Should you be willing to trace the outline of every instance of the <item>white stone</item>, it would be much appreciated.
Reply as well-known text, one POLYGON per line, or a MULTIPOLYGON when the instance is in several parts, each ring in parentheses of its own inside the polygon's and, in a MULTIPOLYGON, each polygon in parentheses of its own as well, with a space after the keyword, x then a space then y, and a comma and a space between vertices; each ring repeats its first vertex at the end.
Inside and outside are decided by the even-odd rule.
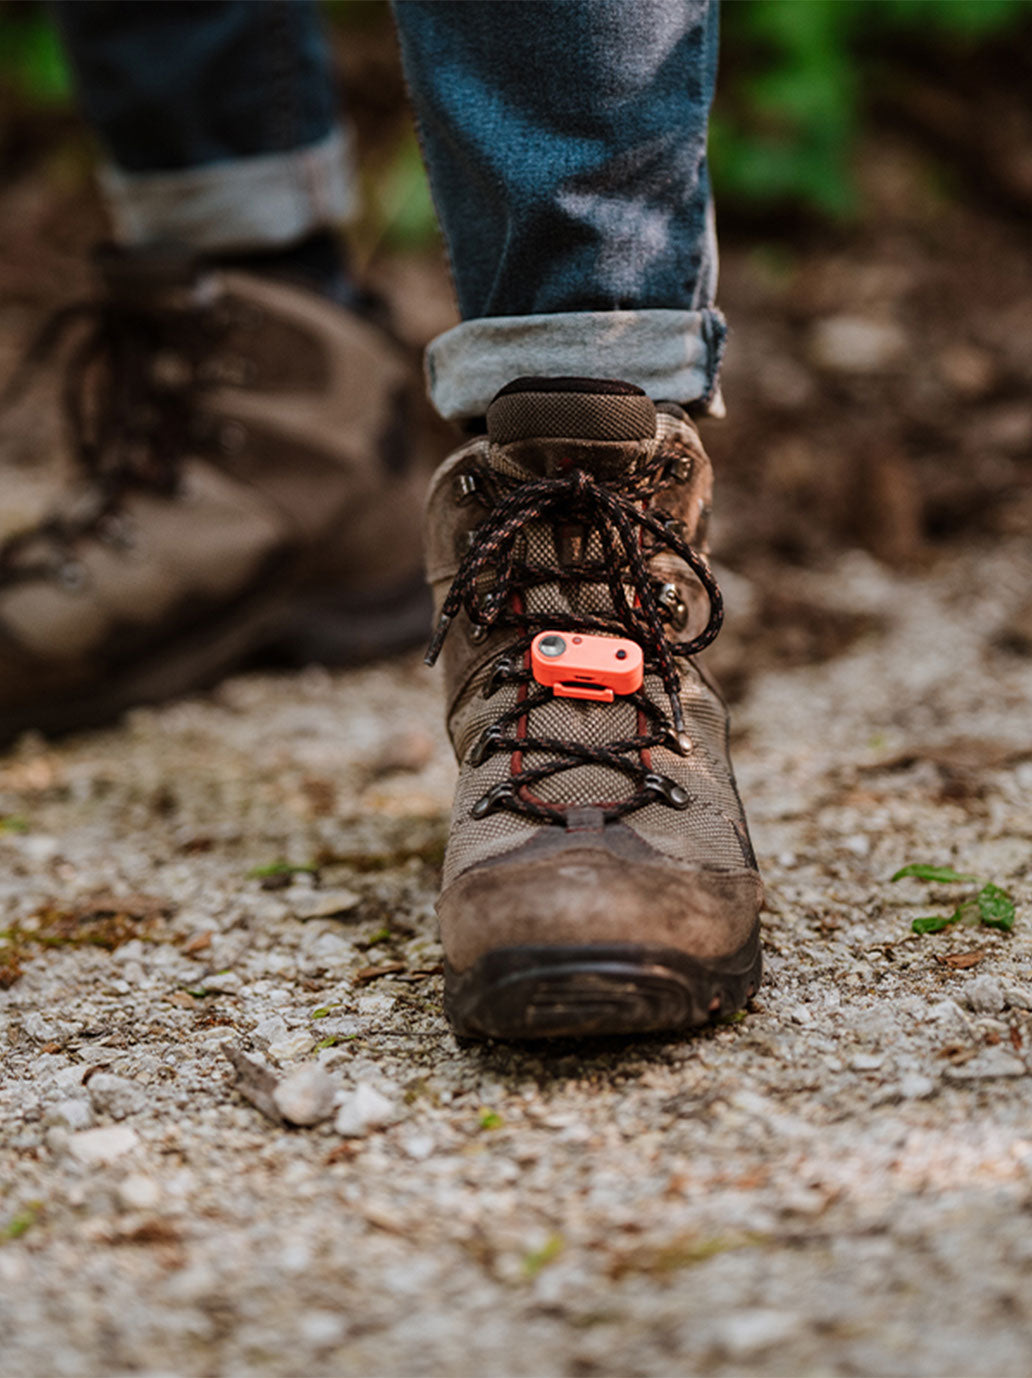
POLYGON ((334 890, 309 892, 303 896, 299 902, 291 905, 295 917, 303 921, 321 918, 327 918, 350 911, 360 904, 362 896, 348 889, 336 889, 334 890))
POLYGON ((930 1097, 936 1091, 936 1083, 930 1078, 924 1075, 916 1073, 911 1073, 903 1076, 899 1084, 899 1093, 902 1099, 911 1100, 924 1099, 930 1097))
POLYGON ((814 325, 811 340, 811 354, 815 363, 832 372, 871 374, 889 370, 900 358, 906 349, 906 337, 897 325, 849 315, 839 315, 820 320, 814 325))
POLYGON ((125 1210, 151 1210, 157 1207, 161 1199, 162 1193, 160 1183, 153 1178, 139 1173, 130 1173, 119 1185, 117 1189, 118 1204, 125 1210))
POLYGON ((876 1071, 883 1065, 884 1059, 880 1054, 858 1053, 851 1059, 850 1066, 852 1070, 862 1072, 876 1071))
POLYGON ((315 1062, 302 1066, 278 1083, 273 1093, 273 1099, 278 1110, 285 1120, 300 1127, 314 1125, 328 1118, 334 1111, 336 1087, 324 1069, 315 1062))
POLYGON ((93 1112, 89 1101, 83 1098, 68 1098, 58 1102, 48 1109, 45 1118, 45 1124, 62 1128, 71 1132, 76 1132, 89 1128, 93 1122, 93 1112))
POLYGON ((424 1161, 433 1153, 435 1145, 432 1137, 427 1134, 413 1134, 402 1142, 402 1148, 406 1155, 415 1161, 424 1161))
POLYGON ((90 1129, 72 1135, 68 1141, 67 1150, 71 1156, 86 1166, 97 1166, 113 1161, 134 1149, 140 1141, 132 1127, 117 1125, 90 1129))
POLYGON ((945 1068, 944 1073, 945 1078, 954 1082, 966 1082, 987 1079, 1010 1078, 1028 1075, 1028 1070, 1023 1061, 1011 1053, 1000 1047, 993 1047, 983 1051, 968 1062, 945 1068))
POLYGON ((271 1015, 260 1021, 253 1031, 254 1037, 270 1045, 274 1043, 280 1043, 286 1038, 288 1031, 286 1023, 280 1015, 271 1015))
POLYGON ((733 1360, 744 1360, 791 1339, 802 1329, 802 1320, 798 1314, 767 1308, 754 1308, 730 1313, 717 1324, 714 1334, 717 1347, 733 1360))
POLYGON ((281 1063, 291 1061, 303 1056, 310 1051, 313 1045, 313 1039, 306 1031, 301 1030, 269 1044, 269 1053, 276 1061, 281 1063))
POLYGON ((334 1127, 337 1133, 345 1137, 362 1137, 375 1128, 381 1127, 394 1117, 395 1108, 393 1103, 370 1085, 361 1082, 353 1091, 346 1093, 340 1101, 334 1127))
POLYGON ((107 1115, 115 1119, 122 1119, 142 1109, 146 1103, 146 1092, 139 1084, 131 1080, 109 1073, 99 1072, 90 1079, 87 1087, 92 1105, 97 1114, 107 1115))
POLYGON ((965 984, 963 992, 965 1001, 970 1008, 977 1013, 988 1014, 996 1014, 1002 1012, 1005 1006, 1004 993, 997 981, 988 975, 980 975, 970 980, 965 984))

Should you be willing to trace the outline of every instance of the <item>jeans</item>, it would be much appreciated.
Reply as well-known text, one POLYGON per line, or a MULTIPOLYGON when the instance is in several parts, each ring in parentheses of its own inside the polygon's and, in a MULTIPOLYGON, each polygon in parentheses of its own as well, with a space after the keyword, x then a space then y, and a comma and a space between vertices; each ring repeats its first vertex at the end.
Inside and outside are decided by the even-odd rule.
MULTIPOLYGON (((498 388, 519 374, 610 376, 640 384, 652 397, 715 409, 725 325, 714 304, 717 258, 706 156, 706 133, 717 63, 717 0, 395 0, 394 9, 406 74, 463 322, 430 343, 426 363, 431 396, 443 416, 458 419, 480 416, 498 388)), ((347 216, 355 208, 349 137, 338 123, 331 65, 315 7, 307 0, 67 0, 56 7, 84 104, 107 155, 102 177, 118 237, 129 245, 174 238, 209 253, 286 244, 347 216)))

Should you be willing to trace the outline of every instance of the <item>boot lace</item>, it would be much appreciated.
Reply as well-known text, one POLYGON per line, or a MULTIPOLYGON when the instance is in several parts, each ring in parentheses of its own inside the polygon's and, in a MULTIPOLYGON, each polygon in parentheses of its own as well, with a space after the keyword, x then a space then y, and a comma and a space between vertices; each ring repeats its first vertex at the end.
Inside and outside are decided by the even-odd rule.
POLYGON ((519 685, 517 705, 500 713, 474 746, 470 762, 477 767, 495 753, 510 752, 511 774, 481 797, 471 809, 475 819, 503 809, 549 824, 566 826, 570 805, 549 803, 533 795, 534 787, 564 771, 587 765, 602 766, 626 775, 634 787, 628 798, 601 805, 605 821, 613 821, 654 802, 683 810, 693 799, 682 786, 651 768, 650 749, 664 745, 686 755, 692 748, 683 720, 678 662, 691 659, 715 639, 723 620, 722 595, 708 564, 683 537, 683 523, 649 502, 666 479, 669 457, 660 452, 649 467, 618 482, 601 482, 579 467, 557 477, 526 481, 508 480, 480 469, 483 488, 498 494, 461 562, 446 597, 425 660, 435 663, 454 617, 464 610, 480 636, 510 626, 519 634, 505 649, 483 687, 488 699, 505 684, 519 685), (599 746, 531 733, 528 716, 553 699, 551 690, 538 685, 529 666, 529 650, 535 635, 542 629, 621 635, 637 641, 644 653, 645 671, 658 675, 669 702, 668 712, 654 703, 642 689, 621 699, 637 708, 637 733, 599 746), (709 599, 709 617, 703 630, 688 642, 671 642, 666 635, 667 613, 647 564, 662 549, 674 553, 696 574, 709 599), (597 531, 603 559, 560 566, 520 559, 521 538, 528 525, 550 520, 583 524, 585 532, 597 531), (578 584, 607 585, 613 613, 529 613, 524 595, 531 587, 556 583, 571 593, 578 584), (533 753, 549 759, 526 767, 523 756, 533 753))
POLYGON ((196 397, 206 385, 203 363, 211 348, 211 313, 203 307, 164 309, 103 299, 76 303, 60 308, 49 317, 0 396, 0 412, 9 409, 26 392, 33 376, 78 326, 87 327, 69 355, 63 374, 60 404, 75 466, 85 480, 78 498, 28 529, 18 530, 0 541, 0 585, 37 577, 56 579, 67 587, 78 587, 83 575, 73 555, 77 540, 94 533, 115 547, 132 545, 132 534, 120 511, 124 496, 132 489, 147 489, 172 496, 179 486, 182 456, 202 440, 197 427, 196 397))

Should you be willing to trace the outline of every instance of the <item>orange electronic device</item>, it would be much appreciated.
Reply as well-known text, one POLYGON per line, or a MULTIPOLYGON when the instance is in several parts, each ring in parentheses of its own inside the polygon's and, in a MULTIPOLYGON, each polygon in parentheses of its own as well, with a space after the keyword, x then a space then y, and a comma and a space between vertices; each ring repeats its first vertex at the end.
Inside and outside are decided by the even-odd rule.
POLYGON ((612 703, 615 696, 632 694, 642 686, 644 654, 638 644, 628 639, 595 634, 545 631, 535 636, 531 648, 531 666, 535 680, 543 686, 552 687, 556 696, 612 703))

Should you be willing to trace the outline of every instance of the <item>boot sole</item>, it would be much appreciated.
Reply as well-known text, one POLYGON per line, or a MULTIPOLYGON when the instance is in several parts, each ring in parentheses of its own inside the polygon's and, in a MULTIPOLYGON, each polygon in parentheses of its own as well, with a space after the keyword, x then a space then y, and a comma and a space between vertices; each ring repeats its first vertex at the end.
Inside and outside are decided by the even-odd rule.
POLYGON ((445 1011, 457 1035, 469 1038, 528 1039, 635 1035, 690 1030, 739 1010, 759 987, 763 968, 758 922, 746 943, 733 954, 704 963, 676 949, 636 944, 545 946, 516 946, 498 949, 479 958, 467 972, 458 973, 445 962, 445 1011))

